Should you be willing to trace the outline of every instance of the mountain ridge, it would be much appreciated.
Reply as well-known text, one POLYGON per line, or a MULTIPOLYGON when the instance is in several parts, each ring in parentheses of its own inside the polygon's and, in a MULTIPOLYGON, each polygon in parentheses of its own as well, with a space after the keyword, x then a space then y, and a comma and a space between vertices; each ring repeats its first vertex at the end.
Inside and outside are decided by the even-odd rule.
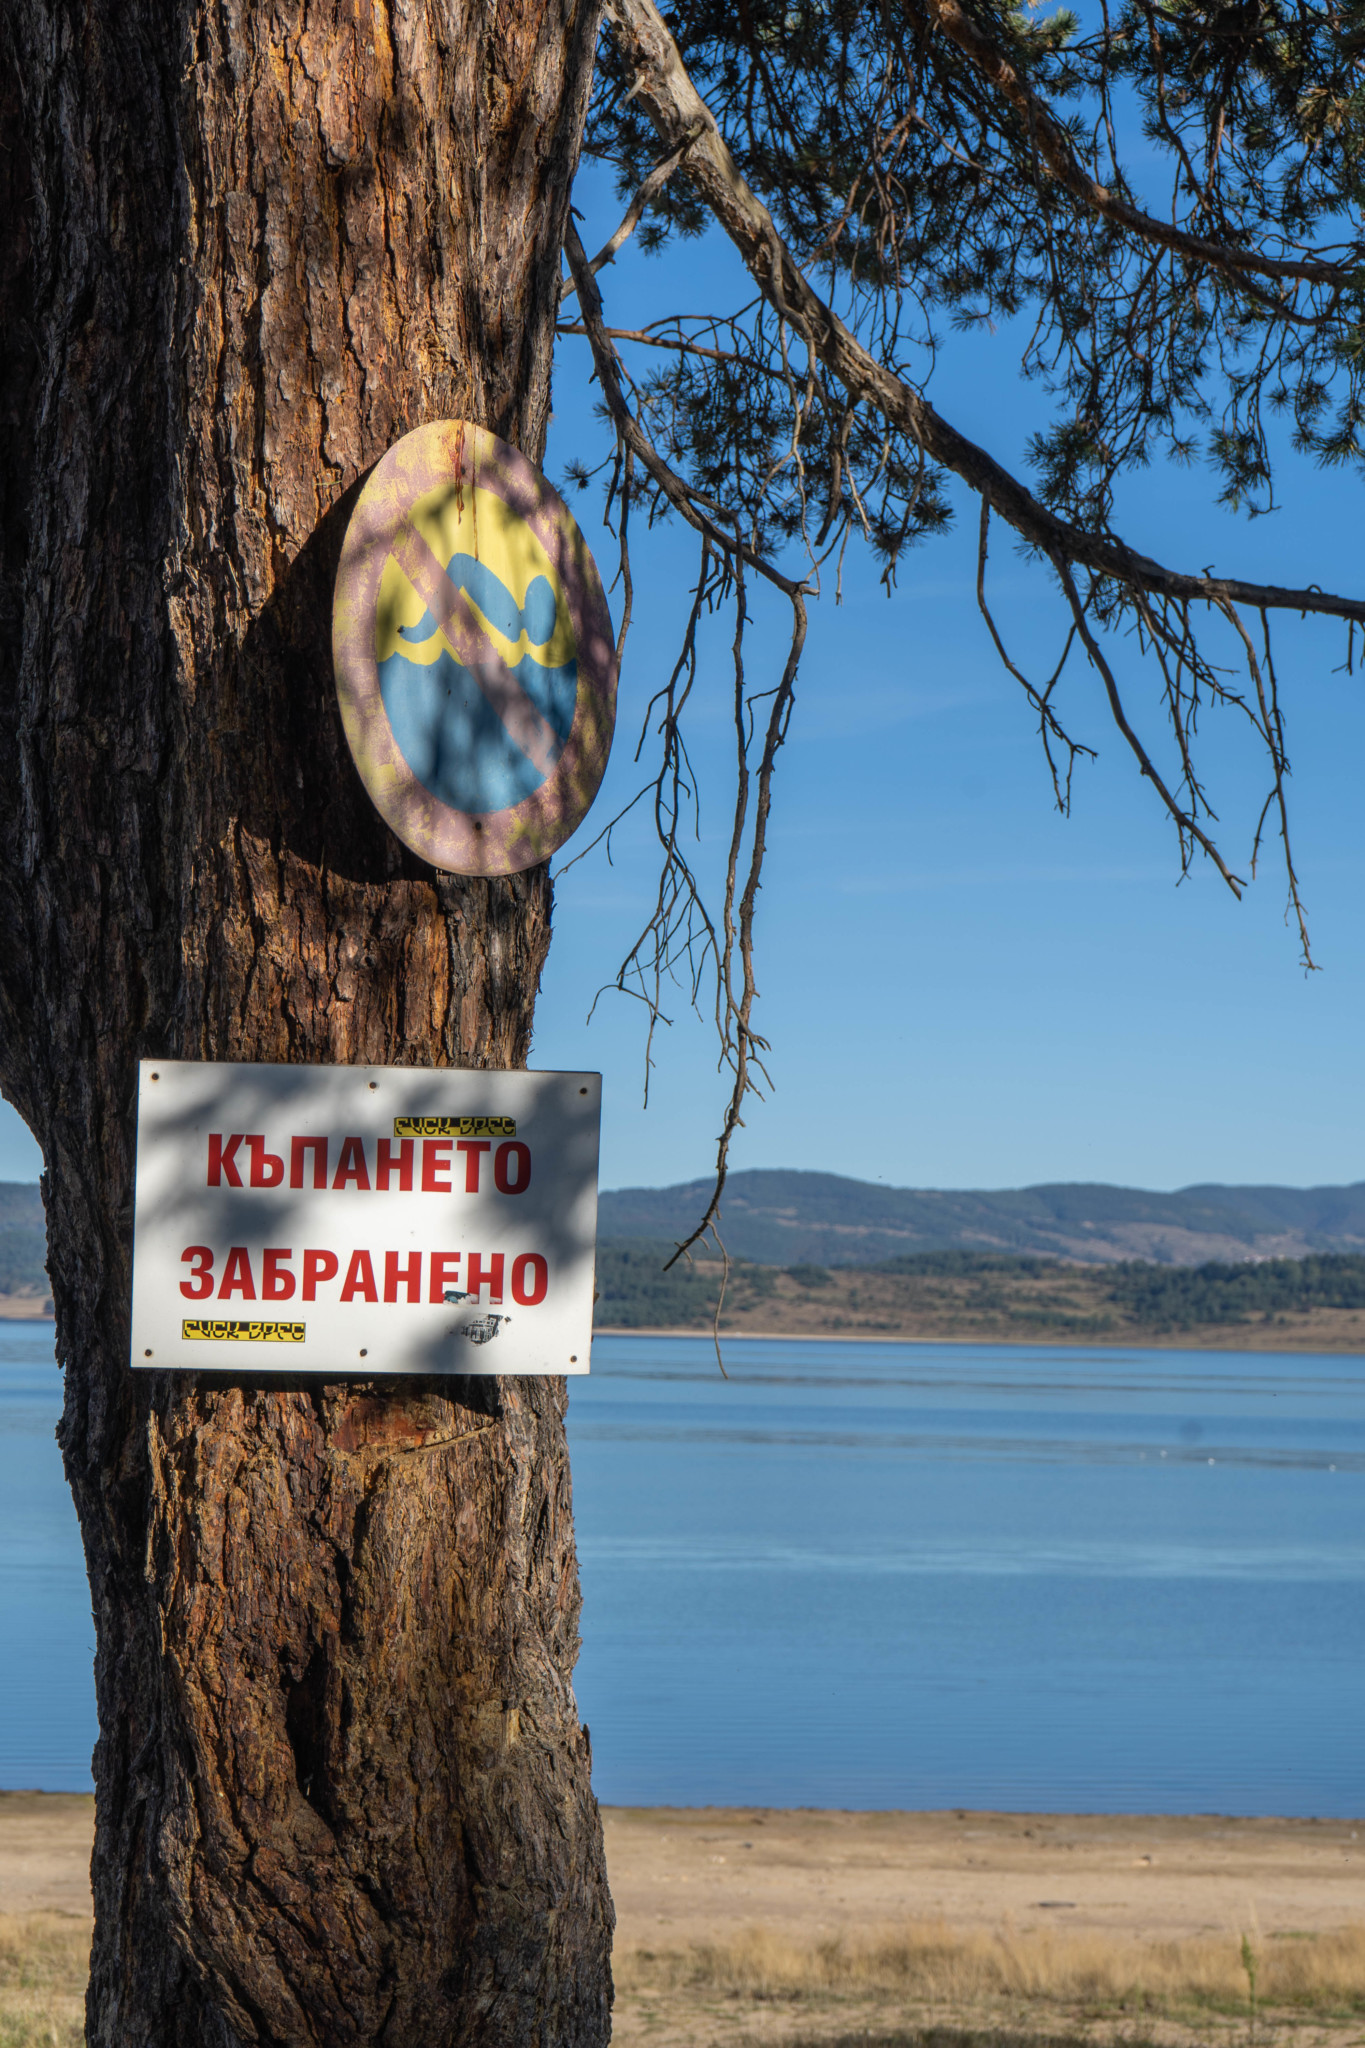
MULTIPOLYGON (((1273 1185, 1201 1183, 1167 1193, 1102 1183, 1049 1183, 997 1191, 913 1189, 814 1171, 755 1168, 730 1175, 722 1209, 724 1240, 731 1254, 763 1264, 873 1265, 895 1257, 950 1250, 1003 1252, 1098 1264, 1137 1259, 1175 1265, 1365 1250, 1365 1182, 1303 1189, 1273 1185)), ((709 1200, 712 1182, 701 1179, 669 1187, 606 1190, 599 1199, 599 1236, 604 1239, 679 1240, 693 1228, 709 1200)))
MULTIPOLYGON (((729 1177, 723 1209, 724 1240, 731 1255, 763 1265, 871 1266, 928 1252, 968 1251, 1037 1256, 1089 1265, 1134 1260, 1180 1266, 1270 1258, 1300 1258, 1320 1252, 1365 1253, 1365 1182, 1303 1189, 1273 1185, 1201 1183, 1170 1192, 1126 1188, 1106 1183, 1049 1183, 997 1191, 900 1188, 817 1171, 754 1168, 729 1177)), ((664 1188, 604 1190, 599 1201, 599 1237, 606 1243, 623 1240, 679 1241, 693 1228, 710 1198, 711 1180, 701 1179, 664 1188)), ((45 1289, 45 1228, 38 1184, 0 1182, 0 1294, 45 1289)))

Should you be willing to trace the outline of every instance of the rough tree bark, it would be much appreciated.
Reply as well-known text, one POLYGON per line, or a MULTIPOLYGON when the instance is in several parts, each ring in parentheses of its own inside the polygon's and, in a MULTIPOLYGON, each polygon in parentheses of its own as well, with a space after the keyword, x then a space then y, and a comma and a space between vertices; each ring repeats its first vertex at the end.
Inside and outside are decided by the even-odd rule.
POLYGON ((61 1439, 86 1546, 98 1642, 96 1933, 87 2038, 110 2048, 259 2044, 597 2044, 608 2036, 610 1912, 587 1750, 570 1687, 579 1605, 560 1381, 308 1382, 128 1372, 134 1065, 139 1056, 508 1066, 524 1063, 551 912, 546 872, 486 885, 433 874, 392 839, 362 793, 339 732, 328 660, 331 576, 356 481, 399 434, 430 417, 468 416, 540 458, 545 434, 559 253, 597 31, 593 0, 7 0, 0 19, 0 540, 0 735, 0 1083, 41 1141, 65 1408, 61 1439))

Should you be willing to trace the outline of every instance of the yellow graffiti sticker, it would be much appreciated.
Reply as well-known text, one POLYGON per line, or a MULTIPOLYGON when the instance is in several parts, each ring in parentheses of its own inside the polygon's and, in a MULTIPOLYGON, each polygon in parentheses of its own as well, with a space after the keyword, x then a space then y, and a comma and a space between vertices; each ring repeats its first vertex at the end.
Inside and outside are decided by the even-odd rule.
POLYGON ((448 1116, 444 1117, 413 1117, 395 1118, 393 1127, 395 1138, 426 1137, 495 1138, 513 1138, 517 1135, 515 1118, 503 1116, 448 1116))
POLYGON ((306 1325, 302 1322, 184 1319, 182 1323, 182 1340, 219 1341, 261 1341, 283 1343, 301 1343, 305 1341, 306 1325))

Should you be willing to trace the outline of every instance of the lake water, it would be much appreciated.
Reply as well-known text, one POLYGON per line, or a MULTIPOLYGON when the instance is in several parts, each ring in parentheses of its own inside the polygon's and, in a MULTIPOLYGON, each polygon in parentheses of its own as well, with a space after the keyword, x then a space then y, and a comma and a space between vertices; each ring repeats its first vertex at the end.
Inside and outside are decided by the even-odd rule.
MULTIPOLYGON (((597 1790, 605 1801, 1362 1815, 1365 1794, 1365 1360, 1322 1356, 777 1341, 731 1343, 725 1383, 704 1340, 598 1338, 590 1379, 571 1382, 570 1426, 585 1605, 577 1694, 592 1732, 597 1790)), ((90 1615, 75 1526, 51 1435, 61 1395, 48 1326, 0 1326, 0 1786, 83 1787, 93 1733, 90 1615)))

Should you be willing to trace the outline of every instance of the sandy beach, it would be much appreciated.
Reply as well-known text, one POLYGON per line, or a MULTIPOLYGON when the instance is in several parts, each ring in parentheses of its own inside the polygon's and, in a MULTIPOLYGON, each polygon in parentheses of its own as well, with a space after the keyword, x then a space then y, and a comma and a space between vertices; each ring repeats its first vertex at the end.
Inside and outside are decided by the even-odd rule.
MULTIPOLYGON (((1365 2040, 1365 1821, 1029 1815, 980 1812, 864 1813, 743 1809, 605 1809, 606 1852, 617 1913, 615 2040, 629 2048, 698 2048, 741 2043, 893 2042, 929 2025, 987 2033, 1173 2043, 1247 2039, 1243 1935, 1261 1962, 1259 2042, 1291 2025, 1298 2044, 1365 2040)), ((92 1801, 80 1796, 0 1793, 0 1911, 9 1940, 26 1928, 78 1958, 88 1921, 92 1801)), ((79 2002, 74 1980, 52 2009, 54 2021, 74 2024, 79 2002)))
POLYGON ((723 1939, 738 1922, 763 1922, 810 1941, 879 1922, 941 1922, 961 1929, 1032 1928, 1059 1924, 1166 1941, 1238 1930, 1258 1922, 1264 1931, 1322 1932, 1365 1917, 1365 1823, 1256 1819, 1022 1815, 989 1813, 864 1813, 746 1809, 606 1809, 606 1845, 620 1941, 643 1941, 665 1926, 673 1940, 723 1939))
POLYGON ((0 1795, 0 1916, 45 1912, 90 1917, 89 1865, 93 1832, 93 1798, 87 1795, 3 1791, 0 1795))
POLYGON ((51 1296, 46 1295, 26 1294, 0 1295, 0 1320, 31 1322, 54 1322, 51 1296))

